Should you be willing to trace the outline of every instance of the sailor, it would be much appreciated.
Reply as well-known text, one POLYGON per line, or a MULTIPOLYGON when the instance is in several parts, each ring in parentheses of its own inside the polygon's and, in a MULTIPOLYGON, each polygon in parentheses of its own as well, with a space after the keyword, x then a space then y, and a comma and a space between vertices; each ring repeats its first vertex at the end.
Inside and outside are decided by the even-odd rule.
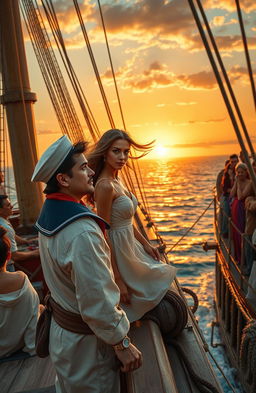
POLYGON ((57 372, 56 393, 115 393, 120 391, 119 370, 121 361, 121 371, 125 372, 132 371, 140 367, 142 360, 141 354, 131 342, 127 335, 129 330, 129 322, 124 311, 118 306, 120 299, 120 293, 114 281, 110 260, 110 252, 103 233, 107 223, 97 216, 81 203, 82 196, 95 192, 92 181, 94 173, 88 166, 84 153, 86 149, 86 142, 80 142, 73 146, 67 136, 63 136, 50 146, 45 152, 37 164, 31 180, 46 183, 45 193, 46 199, 36 226, 39 231, 39 245, 42 267, 53 301, 65 311, 77 316, 69 321, 64 318, 64 326, 56 322, 56 317, 52 318, 50 334, 49 352, 57 372), (80 317, 81 321, 76 322, 80 317))

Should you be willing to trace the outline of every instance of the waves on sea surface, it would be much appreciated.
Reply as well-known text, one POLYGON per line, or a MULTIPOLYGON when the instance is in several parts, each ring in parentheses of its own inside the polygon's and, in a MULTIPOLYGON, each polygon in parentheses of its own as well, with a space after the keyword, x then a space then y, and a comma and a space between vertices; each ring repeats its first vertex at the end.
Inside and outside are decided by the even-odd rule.
MULTIPOLYGON (((187 158, 168 160, 141 160, 141 171, 148 202, 152 219, 156 224, 159 232, 167 244, 167 250, 171 249, 207 208, 213 198, 213 190, 218 172, 223 168, 226 157, 213 157, 187 158)), ((178 279, 180 284, 193 290, 199 298, 199 306, 196 316, 200 327, 209 346, 211 338, 211 322, 215 320, 214 301, 215 284, 214 279, 214 268, 215 258, 214 251, 204 252, 202 248, 202 242, 214 240, 213 219, 213 203, 205 214, 181 241, 168 255, 170 260, 178 269, 178 279)), ((234 380, 234 371, 229 365, 221 347, 213 348, 209 347, 211 351, 227 377, 238 392, 242 392, 241 388, 234 380)), ((216 370, 220 382, 225 393, 231 392, 220 372, 216 370)), ((215 328, 216 333, 214 338, 214 342, 220 342, 220 338, 215 328)))

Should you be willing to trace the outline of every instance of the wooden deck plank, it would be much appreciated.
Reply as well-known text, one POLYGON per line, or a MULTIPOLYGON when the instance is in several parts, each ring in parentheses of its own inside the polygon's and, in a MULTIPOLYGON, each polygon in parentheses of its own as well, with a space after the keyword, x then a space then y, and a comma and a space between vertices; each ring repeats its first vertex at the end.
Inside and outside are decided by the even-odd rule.
MULTIPOLYGON (((210 383, 221 391, 221 389, 214 373, 202 344, 198 345, 200 341, 199 334, 193 326, 186 328, 176 339, 179 345, 188 358, 191 366, 195 373, 201 378, 210 383)), ((177 387, 179 393, 185 393, 189 392, 198 393, 201 392, 192 380, 186 367, 183 363, 180 356, 175 348, 172 344, 168 343, 168 338, 167 340, 166 348, 173 374, 175 375, 177 387)))
POLYGON ((42 359, 35 357, 30 358, 6 362, 0 364, 0 369, 1 393, 17 393, 17 392, 46 387, 53 385, 55 381, 55 371, 51 361, 49 357, 42 359))
POLYGON ((140 327, 132 327, 130 333, 132 341, 143 354, 143 363, 142 367, 135 371, 126 375, 126 387, 127 393, 177 393, 178 391, 176 388, 175 380, 169 363, 168 358, 158 326, 153 321, 142 321, 140 327))

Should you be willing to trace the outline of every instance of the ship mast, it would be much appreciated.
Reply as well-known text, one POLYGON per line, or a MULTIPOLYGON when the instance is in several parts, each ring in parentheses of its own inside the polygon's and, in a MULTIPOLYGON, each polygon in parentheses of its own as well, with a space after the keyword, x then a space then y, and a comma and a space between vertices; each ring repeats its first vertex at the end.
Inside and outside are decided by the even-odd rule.
POLYGON ((3 94, 1 97, 1 103, 5 105, 14 173, 18 200, 20 212, 21 224, 24 227, 31 227, 37 219, 43 200, 40 183, 31 183, 31 177, 38 158, 37 153, 37 146, 34 117, 33 105, 36 100, 36 94, 31 92, 29 81, 21 23, 18 0, 0 0, 0 33, 2 57, 2 62, 0 69, 2 73, 3 83, 3 94))

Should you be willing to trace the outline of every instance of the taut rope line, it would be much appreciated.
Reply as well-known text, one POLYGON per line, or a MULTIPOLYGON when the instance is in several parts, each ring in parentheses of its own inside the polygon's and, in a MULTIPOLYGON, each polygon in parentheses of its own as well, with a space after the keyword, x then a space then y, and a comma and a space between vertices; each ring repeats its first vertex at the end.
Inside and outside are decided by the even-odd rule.
POLYGON ((214 200, 213 198, 211 201, 203 212, 196 220, 191 227, 187 229, 187 230, 181 237, 170 249, 166 251, 166 254, 170 253, 184 238, 194 227, 204 215, 211 206, 213 204, 214 200))

